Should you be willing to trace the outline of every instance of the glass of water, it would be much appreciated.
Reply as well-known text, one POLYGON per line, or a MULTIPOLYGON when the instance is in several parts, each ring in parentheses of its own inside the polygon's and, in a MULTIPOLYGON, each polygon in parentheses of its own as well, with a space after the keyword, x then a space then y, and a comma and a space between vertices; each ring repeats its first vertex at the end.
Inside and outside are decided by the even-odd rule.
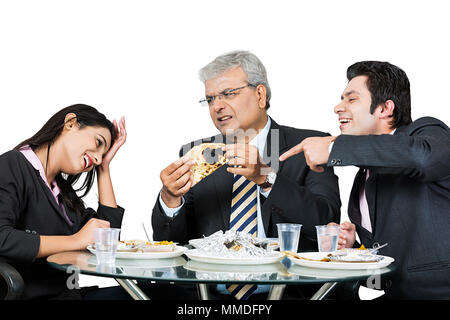
POLYGON ((95 248, 96 256, 98 264, 111 264, 115 263, 116 254, 117 250, 117 246, 119 237, 120 229, 112 228, 94 228, 95 248))
POLYGON ((281 224, 277 224, 278 232, 278 236, 280 251, 289 251, 297 253, 300 234, 301 229, 302 225, 300 224, 283 223, 281 224))
POLYGON ((332 252, 337 250, 340 228, 340 226, 336 225, 320 225, 316 227, 318 244, 319 252, 332 252))

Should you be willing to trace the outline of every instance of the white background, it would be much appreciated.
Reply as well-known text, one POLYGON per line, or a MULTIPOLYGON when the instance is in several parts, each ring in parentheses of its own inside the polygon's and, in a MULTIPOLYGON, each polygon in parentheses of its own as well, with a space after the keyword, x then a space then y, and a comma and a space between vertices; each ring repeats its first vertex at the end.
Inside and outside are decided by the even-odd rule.
MULTIPOLYGON (((198 79, 198 70, 218 55, 232 50, 241 49, 253 51, 265 63, 272 92, 270 115, 281 124, 339 134, 337 118, 333 111, 346 84, 346 67, 359 60, 384 60, 397 65, 406 71, 411 83, 413 120, 426 115, 437 117, 450 124, 450 110, 447 96, 450 70, 448 36, 450 25, 446 1, 267 1, 263 0, 227 1, 198 0, 188 1, 79 1, 0 1, 0 153, 6 152, 41 128, 48 118, 63 107, 77 103, 91 104, 112 119, 126 117, 128 136, 127 142, 113 161, 112 174, 117 200, 126 210, 122 228, 122 239, 145 238, 141 222, 151 231, 150 214, 161 186, 159 172, 177 158, 179 148, 186 142, 217 133, 206 110, 197 103, 203 92, 203 85, 198 79)), ((342 203, 342 220, 347 220, 347 201, 355 170, 350 167, 336 169, 340 182, 342 203)), ((87 204, 96 208, 96 189, 86 199, 87 204)))

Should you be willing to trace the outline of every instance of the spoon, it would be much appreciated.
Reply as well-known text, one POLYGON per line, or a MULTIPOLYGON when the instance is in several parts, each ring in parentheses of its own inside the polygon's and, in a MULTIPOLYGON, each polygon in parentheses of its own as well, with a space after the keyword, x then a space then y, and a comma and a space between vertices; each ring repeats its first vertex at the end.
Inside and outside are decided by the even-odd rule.
POLYGON ((379 250, 380 249, 388 245, 388 243, 386 243, 382 245, 375 246, 376 245, 375 243, 373 248, 367 250, 371 253, 372 253, 379 250))
POLYGON ((151 242, 151 241, 148 235, 147 231, 145 227, 144 222, 141 222, 143 228, 148 241, 151 242))

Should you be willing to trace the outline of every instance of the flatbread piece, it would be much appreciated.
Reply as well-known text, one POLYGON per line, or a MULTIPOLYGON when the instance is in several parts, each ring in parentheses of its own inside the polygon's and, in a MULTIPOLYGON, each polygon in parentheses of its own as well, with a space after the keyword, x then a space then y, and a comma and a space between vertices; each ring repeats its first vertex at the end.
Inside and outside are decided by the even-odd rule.
POLYGON ((192 186, 194 186, 203 179, 214 172, 228 161, 221 150, 216 150, 225 147, 225 144, 221 143, 203 143, 193 147, 187 154, 188 158, 196 162, 191 169, 192 174, 191 177, 192 182, 192 186))

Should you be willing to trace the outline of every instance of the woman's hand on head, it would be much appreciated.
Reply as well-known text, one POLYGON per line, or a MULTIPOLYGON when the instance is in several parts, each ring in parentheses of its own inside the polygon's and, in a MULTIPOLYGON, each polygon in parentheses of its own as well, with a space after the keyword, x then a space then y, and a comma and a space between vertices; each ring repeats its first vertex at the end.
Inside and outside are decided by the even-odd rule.
POLYGON ((116 138, 112 143, 112 145, 108 151, 104 156, 100 165, 100 169, 108 169, 110 164, 110 163, 116 154, 117 152, 126 141, 127 135, 126 128, 125 119, 123 116, 118 123, 114 119, 113 123, 116 136, 116 138))

